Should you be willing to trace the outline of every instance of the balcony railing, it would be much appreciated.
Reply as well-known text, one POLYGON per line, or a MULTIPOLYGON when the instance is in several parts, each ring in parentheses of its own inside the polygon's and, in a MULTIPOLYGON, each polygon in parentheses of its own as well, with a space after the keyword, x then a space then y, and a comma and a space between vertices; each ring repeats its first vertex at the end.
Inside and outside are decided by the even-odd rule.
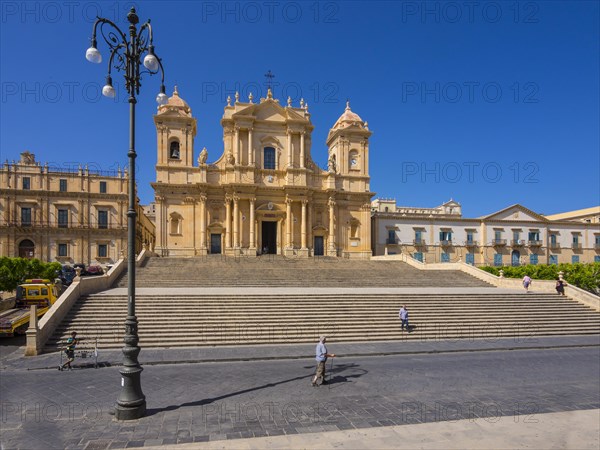
POLYGON ((0 222, 0 227, 13 227, 20 228, 18 227, 31 228, 44 228, 79 229, 99 229, 122 230, 128 229, 126 225, 105 224, 91 223, 85 224, 71 223, 67 225, 56 221, 22 221, 18 220, 16 221, 4 221, 0 222))
POLYGON ((594 245, 595 250, 600 250, 600 242, 596 242, 594 245))
POLYGON ((556 242, 550 242, 549 244, 549 248, 552 249, 560 249, 561 247, 560 243, 556 242))
POLYGON ((468 240, 464 242, 464 245, 467 247, 474 247, 478 246, 478 242, 474 240, 468 240))
POLYGON ((452 240, 444 240, 440 241, 441 246, 451 246, 453 245, 452 240))
POLYGON ((423 239, 415 239, 413 242, 414 246, 425 246, 426 244, 425 240, 423 239))
POLYGON ((392 239, 388 238, 387 240, 386 238, 386 244, 389 245, 398 245, 399 241, 397 238, 392 239))
POLYGON ((582 249, 582 245, 581 243, 577 243, 573 242, 571 245, 572 249, 577 250, 578 250, 582 249))
POLYGON ((515 247, 521 247, 525 245, 525 241, 523 240, 512 240, 511 243, 512 246, 515 247))
POLYGON ((493 239, 492 241, 492 245, 495 246, 505 246, 507 242, 506 239, 493 239))
POLYGON ((540 247, 542 245, 542 241, 540 240, 529 240, 528 243, 529 246, 532 247, 540 247))

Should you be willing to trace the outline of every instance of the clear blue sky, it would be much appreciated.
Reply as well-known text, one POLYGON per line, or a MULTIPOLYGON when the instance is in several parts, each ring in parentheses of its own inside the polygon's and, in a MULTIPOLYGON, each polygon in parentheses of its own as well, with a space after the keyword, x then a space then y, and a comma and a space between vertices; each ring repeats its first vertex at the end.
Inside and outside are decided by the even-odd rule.
MULTIPOLYGON (((265 72, 270 69, 276 76, 275 95, 284 103, 288 95, 308 102, 314 126, 312 155, 319 165, 326 165, 325 135, 344 109, 346 98, 374 133, 370 145, 371 188, 380 197, 395 197, 400 205, 435 206, 452 198, 462 203, 465 217, 484 215, 517 202, 545 214, 600 205, 599 79, 600 13, 598 1, 446 2, 399 1, 391 2, 232 2, 153 1, 136 3, 141 21, 152 18, 157 52, 164 62, 168 94, 177 83, 181 96, 190 104, 199 126, 194 149, 209 148, 209 163, 222 153, 222 129, 219 123, 227 95, 239 89, 244 101, 249 91, 264 96, 265 72)), ((1 160, 16 160, 24 149, 35 153, 38 160, 60 165, 89 164, 106 170, 127 164, 128 107, 122 79, 115 76, 117 102, 98 96, 106 73, 107 46, 98 45, 106 60, 99 66, 84 60, 96 13, 119 22, 125 28, 125 15, 132 3, 118 2, 1 2, 1 160)), ((152 202, 157 140, 152 119, 160 79, 145 77, 137 109, 138 184, 142 203, 152 202)))

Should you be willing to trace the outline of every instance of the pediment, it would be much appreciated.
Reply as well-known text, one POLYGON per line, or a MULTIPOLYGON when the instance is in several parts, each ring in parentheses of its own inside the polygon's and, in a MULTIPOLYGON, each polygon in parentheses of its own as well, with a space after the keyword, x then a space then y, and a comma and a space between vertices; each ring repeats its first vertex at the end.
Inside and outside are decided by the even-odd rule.
POLYGON ((491 214, 483 217, 483 219, 490 220, 524 221, 547 222, 548 220, 544 217, 527 208, 526 208, 519 204, 516 204, 509 207, 491 214))
POLYGON ((274 101, 266 101, 259 104, 254 104, 242 109, 235 113, 232 117, 249 116, 254 117, 255 120, 278 122, 284 123, 288 120, 300 120, 305 121, 306 119, 296 112, 288 108, 283 107, 274 101))

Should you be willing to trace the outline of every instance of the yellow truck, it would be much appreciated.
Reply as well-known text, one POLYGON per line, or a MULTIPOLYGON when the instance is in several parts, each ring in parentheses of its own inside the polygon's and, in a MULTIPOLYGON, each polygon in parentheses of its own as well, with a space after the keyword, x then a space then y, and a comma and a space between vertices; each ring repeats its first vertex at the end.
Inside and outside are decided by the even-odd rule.
POLYGON ((47 279, 27 279, 25 282, 17 287, 15 305, 16 307, 0 313, 0 337, 11 337, 17 334, 23 334, 28 327, 30 318, 30 308, 33 304, 38 306, 37 313, 38 318, 42 316, 54 303, 60 295, 59 289, 57 285, 47 279))

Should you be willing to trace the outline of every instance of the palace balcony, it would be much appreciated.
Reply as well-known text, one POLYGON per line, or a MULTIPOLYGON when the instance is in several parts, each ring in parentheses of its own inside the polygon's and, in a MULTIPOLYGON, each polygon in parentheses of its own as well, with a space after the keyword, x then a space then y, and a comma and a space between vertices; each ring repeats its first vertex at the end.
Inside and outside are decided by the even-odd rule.
POLYGON ((495 246, 506 246, 507 242, 506 239, 493 239, 492 241, 492 245, 495 246))
POLYGON ((528 242, 528 246, 531 247, 541 247, 542 243, 542 241, 540 240, 529 240, 528 242))
POLYGON ((127 230, 127 225, 119 225, 93 222, 85 224, 59 222, 55 221, 5 221, 0 223, 0 227, 4 227, 22 229, 53 229, 76 230, 99 230, 127 230))
POLYGON ((571 245, 571 248, 574 250, 580 250, 582 249, 582 245, 581 243, 577 243, 573 242, 571 245))
POLYGON ((476 247, 478 246, 478 242, 474 240, 468 240, 464 242, 464 246, 467 247, 476 247))
POLYGON ((386 245, 398 245, 399 243, 399 239, 395 238, 391 239, 390 238, 386 239, 386 245))
POLYGON ((440 245, 444 247, 448 247, 453 245, 453 244, 452 240, 442 240, 441 242, 440 240, 440 245))
POLYGON ((525 245, 525 241, 523 240, 512 240, 511 242, 511 246, 514 247, 523 247, 525 245))
POLYGON ((550 242, 548 245, 549 248, 555 250, 557 250, 561 248, 561 247, 560 243, 556 242, 550 242))
POLYGON ((600 242, 596 242, 594 245, 595 250, 600 250, 600 242))
POLYGON ((413 245, 417 247, 425 247, 426 245, 426 243, 424 239, 416 239, 413 241, 413 245))

